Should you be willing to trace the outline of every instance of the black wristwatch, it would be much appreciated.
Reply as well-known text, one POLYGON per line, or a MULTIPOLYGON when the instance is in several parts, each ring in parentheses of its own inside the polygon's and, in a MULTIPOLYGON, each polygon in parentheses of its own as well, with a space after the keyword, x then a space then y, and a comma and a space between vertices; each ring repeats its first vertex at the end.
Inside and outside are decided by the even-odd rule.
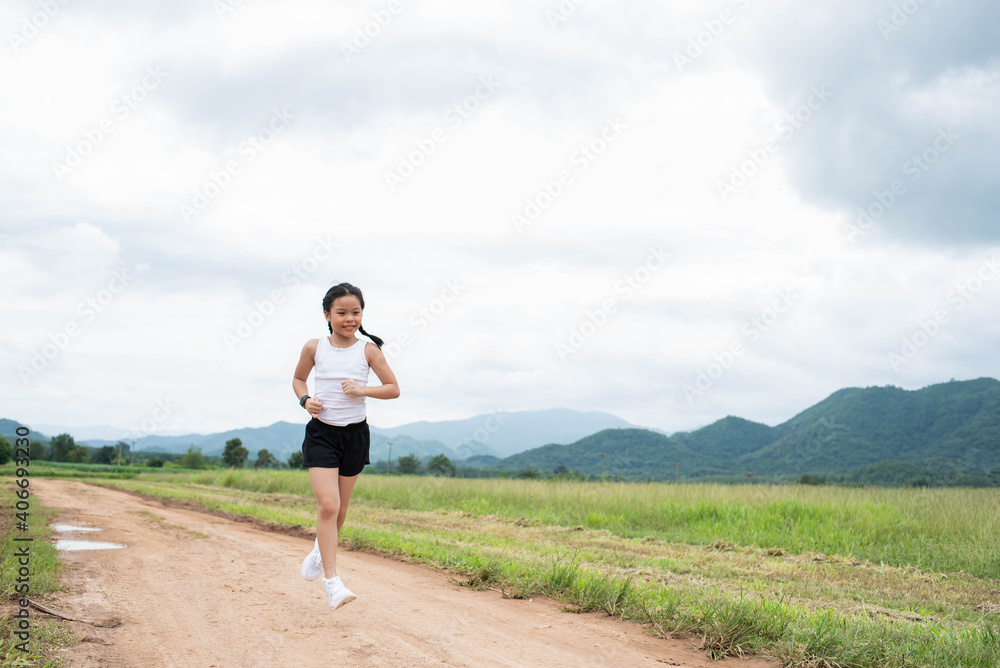
POLYGON ((310 397, 311 399, 310 395, 306 394, 300 398, 299 402, 301 407, 305 408, 305 403, 310 397))

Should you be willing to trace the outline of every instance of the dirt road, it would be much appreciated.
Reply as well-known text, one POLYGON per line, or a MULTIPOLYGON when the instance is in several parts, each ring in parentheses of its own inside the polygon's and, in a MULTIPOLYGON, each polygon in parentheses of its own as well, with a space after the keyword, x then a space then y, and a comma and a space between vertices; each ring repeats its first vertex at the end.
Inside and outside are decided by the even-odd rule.
MULTIPOLYGON (((366 553, 344 551, 339 558, 340 575, 359 599, 334 612, 326 605, 321 582, 306 582, 298 575, 301 561, 311 548, 311 540, 264 531, 251 525, 187 509, 170 507, 123 492, 72 481, 33 479, 32 488, 44 505, 59 510, 57 522, 104 528, 102 532, 72 537, 128 544, 123 550, 60 552, 66 566, 63 578, 67 590, 47 600, 50 606, 73 616, 99 621, 120 620, 118 627, 95 627, 73 621, 72 626, 86 641, 68 651, 67 666, 183 666, 228 668, 278 666, 659 666, 718 667, 688 642, 656 640, 637 625, 617 621, 602 614, 572 614, 548 600, 507 600, 494 591, 477 592, 454 584, 446 573, 366 553)), ((776 665, 757 660, 741 662, 730 660, 725 664, 753 668, 776 665)))

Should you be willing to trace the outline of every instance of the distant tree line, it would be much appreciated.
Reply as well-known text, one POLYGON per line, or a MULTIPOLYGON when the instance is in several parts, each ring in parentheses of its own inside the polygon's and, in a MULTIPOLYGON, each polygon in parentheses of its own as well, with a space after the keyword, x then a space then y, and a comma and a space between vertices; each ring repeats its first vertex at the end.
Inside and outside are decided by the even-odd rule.
MULTIPOLYGON (((1000 463, 988 471, 974 470, 960 460, 949 458, 935 458, 915 462, 887 460, 838 473, 791 475, 761 473, 753 476, 732 474, 720 475, 687 475, 685 482, 699 481, 732 484, 784 484, 903 487, 1000 487, 1000 463)), ((271 469, 303 469, 303 456, 300 450, 295 451, 282 463, 267 449, 259 449, 254 460, 249 459, 250 453, 238 437, 228 440, 221 456, 207 456, 193 443, 185 453, 134 452, 128 442, 120 441, 114 445, 91 447, 76 443, 70 434, 58 434, 47 441, 32 439, 30 453, 32 461, 44 461, 196 469, 212 467, 271 469)), ((580 481, 664 481, 662 476, 643 475, 640 471, 628 471, 625 476, 615 472, 604 476, 572 470, 561 464, 549 467, 539 464, 531 464, 515 469, 499 469, 486 466, 474 466, 453 461, 444 454, 421 458, 409 453, 392 462, 380 460, 365 470, 371 474, 425 475, 468 478, 503 478, 580 481)), ((12 461, 14 452, 11 441, 0 434, 0 465, 12 461)))
MULTIPOLYGON (((366 474, 416 475, 447 477, 476 478, 537 479, 588 481, 600 481, 602 476, 567 470, 565 466, 560 465, 547 472, 533 467, 526 467, 519 470, 498 470, 457 464, 444 454, 421 458, 412 453, 401 457, 394 462, 379 460, 370 467, 365 469, 366 474)), ((621 476, 606 475, 603 479, 611 481, 625 481, 621 476)))
MULTIPOLYGON (((234 468, 242 468, 247 462, 249 454, 239 438, 229 440, 221 457, 205 455, 198 446, 191 445, 185 453, 138 452, 133 450, 128 442, 120 441, 114 445, 92 447, 77 443, 70 434, 59 434, 46 441, 33 439, 30 446, 30 460, 89 464, 147 466, 152 468, 175 467, 189 469, 202 469, 219 465, 234 468)), ((266 449, 260 449, 252 466, 259 469, 303 468, 303 455, 301 451, 293 452, 287 461, 282 463, 266 449)), ((13 460, 14 450, 10 440, 0 434, 0 466, 13 460)))

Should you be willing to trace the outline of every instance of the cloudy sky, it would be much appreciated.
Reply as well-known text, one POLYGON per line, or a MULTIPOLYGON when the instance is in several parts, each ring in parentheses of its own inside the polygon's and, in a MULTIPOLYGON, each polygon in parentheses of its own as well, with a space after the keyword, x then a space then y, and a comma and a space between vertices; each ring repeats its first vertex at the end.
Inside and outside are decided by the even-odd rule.
POLYGON ((382 338, 403 394, 397 401, 369 401, 369 420, 377 426, 551 407, 604 411, 670 431, 695 428, 730 414, 776 425, 842 387, 888 385, 914 389, 949 380, 998 375, 1000 80, 1000 5, 989 0, 693 1, 612 0, 333 3, 310 0, 139 1, 13 0, 0 7, 0 138, 0 229, 2 416, 30 424, 111 425, 150 432, 211 431, 305 419, 290 384, 302 343, 326 332, 320 301, 328 286, 347 280, 365 291, 365 329, 382 338))

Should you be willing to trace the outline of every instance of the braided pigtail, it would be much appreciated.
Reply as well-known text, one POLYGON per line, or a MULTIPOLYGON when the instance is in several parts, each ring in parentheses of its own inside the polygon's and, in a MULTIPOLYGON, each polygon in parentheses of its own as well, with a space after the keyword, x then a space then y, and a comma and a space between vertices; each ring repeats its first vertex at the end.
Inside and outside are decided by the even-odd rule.
POLYGON ((367 337, 373 341, 377 346, 380 350, 384 343, 383 340, 366 332, 363 327, 364 326, 359 326, 359 330, 361 334, 367 337))

